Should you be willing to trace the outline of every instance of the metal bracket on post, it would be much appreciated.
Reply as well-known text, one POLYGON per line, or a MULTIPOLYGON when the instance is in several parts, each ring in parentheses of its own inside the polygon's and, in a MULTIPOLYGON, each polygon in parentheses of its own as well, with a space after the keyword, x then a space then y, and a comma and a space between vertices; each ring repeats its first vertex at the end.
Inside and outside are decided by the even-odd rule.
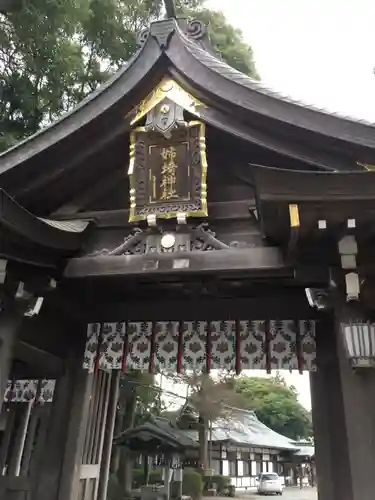
MULTIPOLYGON (((341 259, 341 266, 344 271, 345 275, 346 301, 349 302, 354 300, 358 302, 360 294, 360 282, 359 275, 357 271, 357 262, 356 260, 358 252, 358 247, 356 239, 354 235, 345 235, 338 243, 338 248, 341 259)), ((348 226, 352 227, 352 220, 348 221, 348 226)))

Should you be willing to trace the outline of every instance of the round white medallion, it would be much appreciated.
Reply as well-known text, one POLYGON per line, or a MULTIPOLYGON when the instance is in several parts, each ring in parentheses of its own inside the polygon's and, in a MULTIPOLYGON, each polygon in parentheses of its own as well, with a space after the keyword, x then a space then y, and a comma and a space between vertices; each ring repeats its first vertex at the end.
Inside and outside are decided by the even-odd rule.
POLYGON ((172 248, 174 246, 175 242, 175 236, 172 234, 166 234, 162 236, 161 240, 161 244, 163 248, 168 249, 172 248))

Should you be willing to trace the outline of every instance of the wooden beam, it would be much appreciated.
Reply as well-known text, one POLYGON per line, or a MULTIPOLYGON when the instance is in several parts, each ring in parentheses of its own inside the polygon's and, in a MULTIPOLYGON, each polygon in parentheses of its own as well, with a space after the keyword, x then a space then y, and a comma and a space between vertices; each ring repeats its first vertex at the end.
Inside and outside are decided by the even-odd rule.
POLYGON ((167 274, 171 276, 184 276, 196 273, 212 273, 223 272, 227 274, 245 272, 251 275, 266 275, 270 273, 287 276, 292 275, 292 271, 285 266, 280 249, 275 247, 257 247, 245 249, 226 249, 214 251, 202 252, 197 251, 187 252, 155 254, 87 257, 71 259, 66 268, 64 274, 66 278, 113 277, 137 276, 142 277, 167 274))
POLYGON ((16 344, 14 352, 14 359, 19 360, 27 364, 28 375, 23 375, 32 378, 44 377, 51 378, 57 377, 64 370, 64 363, 63 359, 20 340, 16 344))
POLYGON ((304 290, 298 294, 292 293, 288 294, 253 298, 240 298, 228 299, 224 298, 212 299, 206 299, 200 298, 188 300, 164 300, 115 301, 111 300, 104 303, 98 302, 94 304, 87 316, 87 322, 106 322, 126 320, 135 321, 177 321, 181 320, 188 321, 223 320, 240 319, 259 320, 268 318, 273 319, 313 319, 319 317, 319 313, 308 305, 304 290))
MULTIPOLYGON (((95 220, 96 227, 132 227, 129 223, 129 210, 125 209, 117 210, 109 210, 97 211, 95 210, 83 212, 76 214, 65 211, 69 205, 66 205, 53 214, 54 219, 61 220, 68 218, 72 220, 77 219, 95 220)), ((210 222, 218 220, 226 221, 234 219, 237 220, 248 220, 251 224, 252 218, 249 212, 249 207, 255 207, 255 199, 245 199, 234 201, 209 202, 209 216, 210 222)), ((94 198, 89 201, 94 201, 94 198)))
POLYGON ((271 167, 266 167, 254 166, 254 176, 259 196, 262 202, 278 201, 281 202, 299 201, 318 202, 324 201, 329 203, 342 201, 343 202, 355 202, 375 199, 375 193, 373 188, 375 177, 375 171, 365 171, 361 170, 348 172, 324 172, 302 171, 282 169, 271 167))

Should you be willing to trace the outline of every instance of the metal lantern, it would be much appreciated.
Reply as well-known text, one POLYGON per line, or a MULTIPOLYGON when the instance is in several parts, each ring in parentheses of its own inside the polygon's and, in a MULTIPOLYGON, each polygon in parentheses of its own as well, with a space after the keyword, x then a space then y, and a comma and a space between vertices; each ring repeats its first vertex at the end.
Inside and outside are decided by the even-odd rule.
POLYGON ((341 327, 342 327, 343 338, 346 352, 351 364, 355 368, 368 368, 375 367, 375 324, 368 322, 352 322, 348 323, 342 323, 341 327))

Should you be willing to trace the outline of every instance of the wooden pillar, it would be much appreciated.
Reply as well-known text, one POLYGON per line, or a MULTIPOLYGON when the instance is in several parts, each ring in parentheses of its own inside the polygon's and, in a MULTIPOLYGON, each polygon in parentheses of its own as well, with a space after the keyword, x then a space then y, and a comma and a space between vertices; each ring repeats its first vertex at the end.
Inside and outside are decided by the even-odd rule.
POLYGON ((310 373, 312 409, 315 443, 315 451, 317 467, 318 496, 319 500, 353 500, 352 491, 350 466, 348 458, 348 445, 346 433, 346 426, 339 365, 337 355, 337 345, 333 318, 327 316, 326 320, 318 323, 316 332, 317 354, 317 371, 310 373))
MULTIPOLYGON (((348 460, 350 464, 353 496, 353 500, 370 500, 374 498, 375 445, 375 370, 370 368, 355 372, 351 367, 346 355, 344 345, 340 338, 337 342, 337 354, 340 373, 347 439, 348 460)), ((346 319, 346 310, 337 310, 336 315, 336 337, 341 336, 340 321, 346 319)))
POLYGON ((82 457, 86 432, 85 433, 89 409, 93 377, 87 370, 82 369, 80 362, 74 369, 74 388, 72 396, 69 414, 65 424, 67 428, 67 435, 62 469, 57 500, 70 500, 77 499, 78 495, 80 478, 80 471, 82 463, 82 457))
POLYGON ((13 353, 15 344, 17 337, 17 333, 21 323, 22 318, 13 313, 5 311, 0 311, 0 412, 1 412, 6 386, 8 380, 13 359, 13 353))
POLYGON ((316 445, 316 460, 319 500, 372 500, 374 496, 373 476, 375 467, 375 369, 365 369, 357 373, 352 369, 346 356, 341 336, 340 323, 344 313, 336 308, 333 319, 318 327, 317 336, 317 358, 318 372, 311 374, 313 417, 316 445))
POLYGON ((98 500, 106 500, 107 496, 108 483, 110 467, 112 447, 114 432, 119 391, 120 375, 120 371, 113 371, 111 378, 111 383, 110 398, 108 408, 108 412, 103 449, 103 458, 101 466, 98 500))
POLYGON ((15 476, 19 476, 21 468, 21 462, 24 450, 26 440, 33 403, 31 402, 25 404, 20 404, 20 409, 22 409, 22 417, 18 426, 16 434, 14 446, 15 452, 12 457, 9 467, 9 474, 15 476))
POLYGON ((39 466, 34 496, 39 500, 57 500, 64 457, 67 438, 69 417, 72 406, 72 400, 74 391, 77 366, 80 368, 81 362, 71 361, 67 362, 65 370, 57 380, 54 395, 53 402, 50 410, 45 444, 44 448, 45 452, 41 458, 40 468, 39 466))

